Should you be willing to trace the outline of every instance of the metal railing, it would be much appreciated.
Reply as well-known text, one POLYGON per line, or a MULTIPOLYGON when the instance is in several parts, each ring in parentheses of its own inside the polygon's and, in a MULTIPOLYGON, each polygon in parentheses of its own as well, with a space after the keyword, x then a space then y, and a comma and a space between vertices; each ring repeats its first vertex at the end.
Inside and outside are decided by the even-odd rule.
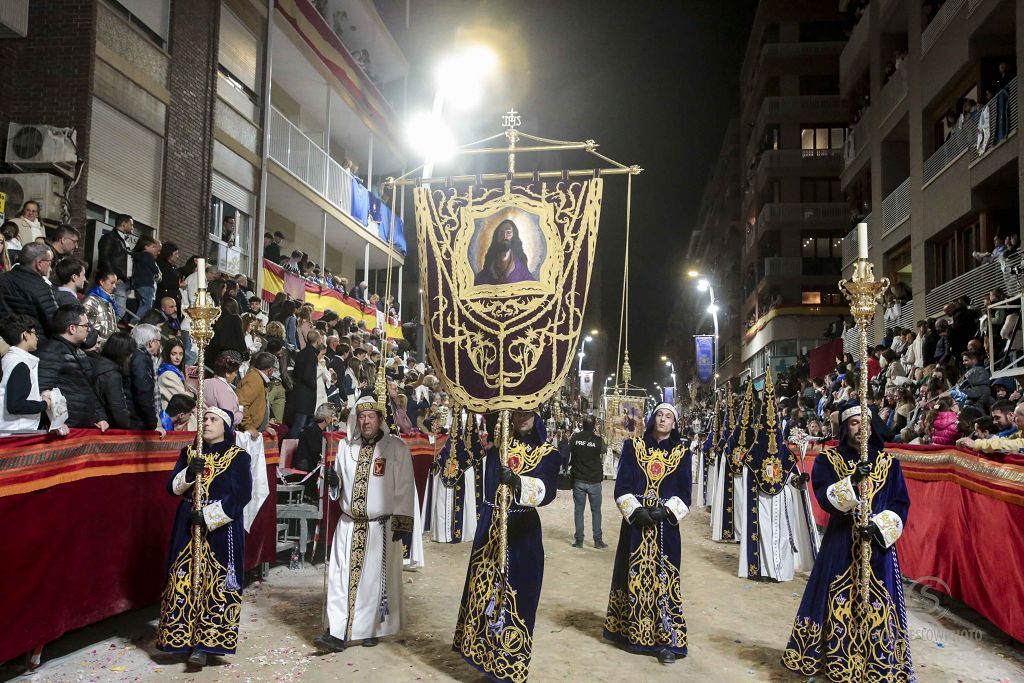
POLYGON ((803 275, 803 261, 802 257, 767 257, 764 259, 763 274, 764 277, 797 277, 803 275))
POLYGON ((974 122, 975 118, 970 117, 963 124, 954 128, 949 138, 931 155, 924 161, 922 178, 925 186, 977 144, 977 126, 974 122))
MULTIPOLYGON (((856 325, 845 330, 842 336, 843 340, 843 352, 852 354, 853 358, 857 359, 861 358, 861 350, 860 331, 856 325)), ((867 332, 867 338, 869 346, 875 344, 875 335, 873 327, 868 327, 867 332)))
POLYGON ((975 160, 993 146, 1004 140, 1017 129, 1019 116, 1017 102, 1018 81, 1015 77, 985 106, 990 133, 984 151, 979 154, 980 139, 982 135, 979 124, 981 118, 979 113, 965 115, 963 122, 954 129, 950 137, 923 163, 923 182, 925 186, 965 154, 969 154, 971 161, 975 160), (992 142, 991 137, 998 124, 999 115, 998 106, 1002 93, 1006 94, 1006 111, 1005 136, 998 141, 992 142))
POLYGON ((1009 297, 1022 293, 1021 280, 1013 271, 1021 266, 1022 256, 1018 253, 1007 258, 994 261, 978 266, 955 278, 932 289, 925 295, 925 315, 933 316, 941 313, 946 304, 966 294, 970 297, 972 305, 980 306, 985 293, 996 288, 1001 288, 1009 297))
POLYGON ((984 0, 969 0, 968 7, 968 13, 971 14, 978 9, 984 0))
POLYGON ((950 25, 961 8, 966 4, 966 0, 947 0, 930 24, 922 31, 921 38, 921 44, 922 54, 926 54, 931 48, 945 29, 950 25))
MULTIPOLYGON (((844 203, 769 203, 764 205, 757 219, 759 229, 763 226, 767 227, 773 224, 782 223, 819 223, 824 222, 833 224, 844 223, 849 220, 849 207, 844 203)), ((830 227, 820 225, 816 227, 830 227)))
POLYGON ((910 217, 911 206, 910 191, 910 178, 908 177, 882 201, 882 216, 883 220, 882 231, 882 236, 885 236, 910 217))
POLYGON ((868 124, 870 113, 870 108, 865 108, 860 119, 852 128, 847 139, 847 143, 844 147, 844 168, 849 167, 855 160, 860 153, 869 146, 871 135, 871 129, 868 124))
MULTIPOLYGON (((857 230, 855 225, 848 234, 842 238, 842 268, 844 269, 851 264, 858 257, 857 230)), ((869 234, 872 221, 872 214, 869 214, 862 220, 869 225, 869 234)))
POLYGON ((879 123, 887 118, 906 96, 908 89, 908 66, 905 59, 903 64, 896 70, 881 90, 878 97, 879 123))
POLYGON ((763 153, 757 168, 756 183, 759 188, 772 173, 779 173, 803 171, 813 172, 815 170, 832 174, 833 171, 838 172, 842 157, 842 149, 805 150, 801 149, 785 149, 783 150, 768 150, 763 153))
POLYGON ((352 190, 353 176, 311 139, 276 109, 272 107, 270 125, 269 156, 305 184, 347 215, 351 216, 352 190))

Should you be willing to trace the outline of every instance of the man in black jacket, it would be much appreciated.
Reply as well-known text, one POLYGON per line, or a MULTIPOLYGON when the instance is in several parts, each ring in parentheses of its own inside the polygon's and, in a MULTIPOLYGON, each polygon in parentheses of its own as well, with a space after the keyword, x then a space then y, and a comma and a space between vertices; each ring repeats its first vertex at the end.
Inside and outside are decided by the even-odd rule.
POLYGON ((298 438, 302 430, 309 422, 314 411, 317 393, 317 373, 320 355, 325 348, 318 330, 310 330, 306 337, 307 344, 296 356, 292 375, 293 389, 289 397, 293 412, 293 421, 287 438, 298 438))
POLYGON ((26 245, 21 250, 18 263, 11 271, 0 274, 0 295, 3 301, 3 310, 7 312, 27 315, 36 321, 39 331, 45 330, 49 333, 61 332, 50 327, 58 307, 53 289, 48 279, 53 259, 53 254, 49 247, 44 244, 34 242, 26 245))
POLYGON ((573 493, 575 524, 575 540, 573 547, 582 548, 584 536, 584 510, 588 497, 591 505, 594 542, 595 548, 607 548, 602 538, 601 513, 604 444, 603 439, 595 434, 595 418, 589 415, 583 418, 582 429, 570 439, 570 472, 573 479, 573 493))
POLYGON ((52 319, 52 329, 57 333, 36 352, 40 360, 38 371, 39 385, 41 392, 58 388, 66 400, 69 414, 66 425, 76 428, 98 428, 105 432, 109 427, 106 414, 92 386, 93 382, 91 363, 81 347, 89 335, 91 325, 81 304, 68 304, 57 309, 52 319))
POLYGON ((138 324, 131 333, 138 347, 131 357, 129 367, 129 386, 126 393, 133 420, 145 430, 157 429, 158 423, 158 409, 154 361, 161 354, 161 332, 156 326, 147 324, 138 324))
POLYGON ((134 226, 133 218, 126 214, 119 214, 115 220, 115 229, 103 235, 100 239, 98 245, 98 264, 100 268, 107 268, 117 274, 117 282, 112 296, 117 304, 117 309, 123 315, 126 310, 127 300, 129 293, 128 263, 130 250, 126 241, 128 236, 132 233, 134 226))
MULTIPOLYGON (((313 416, 313 421, 302 429, 291 463, 291 468, 304 473, 312 472, 321 462, 323 451, 323 440, 324 432, 329 430, 334 423, 335 417, 335 409, 331 404, 325 403, 317 407, 313 416)), ((318 477, 314 476, 305 480, 305 495, 313 500, 317 498, 318 477)), ((307 475, 295 473, 286 477, 290 481, 300 481, 307 475)))

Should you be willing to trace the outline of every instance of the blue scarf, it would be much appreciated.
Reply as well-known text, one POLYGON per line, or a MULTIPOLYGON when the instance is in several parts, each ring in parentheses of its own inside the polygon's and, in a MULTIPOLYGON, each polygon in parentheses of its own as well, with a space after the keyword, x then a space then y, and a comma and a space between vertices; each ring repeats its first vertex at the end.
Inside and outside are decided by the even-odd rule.
POLYGON ((88 293, 88 295, 93 295, 110 303, 115 312, 116 319, 120 319, 121 314, 115 301, 110 294, 109 294, 96 284, 88 293))
POLYGON ((158 376, 162 374, 166 371, 171 371, 178 375, 184 384, 186 379, 180 369, 173 365, 169 363, 164 363, 159 366, 157 373, 158 376))

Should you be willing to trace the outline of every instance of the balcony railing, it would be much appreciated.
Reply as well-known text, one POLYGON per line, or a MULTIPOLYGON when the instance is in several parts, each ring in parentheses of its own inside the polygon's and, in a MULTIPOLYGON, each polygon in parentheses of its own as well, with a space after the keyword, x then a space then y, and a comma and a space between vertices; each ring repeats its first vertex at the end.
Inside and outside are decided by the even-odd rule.
POLYGON ((798 277, 802 275, 803 261, 802 257, 767 257, 764 259, 763 274, 764 277, 798 277))
POLYGON ((1000 288, 1009 296, 1015 296, 1021 293, 1021 281, 1012 271, 1021 266, 1022 258, 1021 254, 1015 254, 1010 257, 981 265, 930 290, 925 297, 925 311, 921 311, 922 317, 940 314, 945 305, 962 296, 968 295, 973 306, 981 306, 984 294, 993 289, 1000 288))
POLYGON ((842 101, 839 96, 827 95, 817 95, 813 96, 781 96, 765 97, 761 109, 761 115, 800 114, 808 114, 833 111, 842 109, 842 101))
MULTIPOLYGON (((856 259, 858 254, 857 233, 856 225, 842 240, 842 268, 844 269, 851 264, 856 259)), ((872 214, 869 214, 862 220, 869 225, 869 234, 872 221, 872 214)))
POLYGON ((931 48, 945 29, 952 23, 960 9, 966 4, 966 0, 947 0, 930 24, 922 31, 921 38, 921 44, 922 54, 926 54, 931 48))
POLYGON ((800 149, 787 149, 783 150, 769 150, 764 152, 757 168, 757 183, 759 187, 769 176, 780 173, 797 172, 805 172, 812 173, 816 171, 833 175, 839 171, 842 153, 841 149, 804 150, 800 149))
POLYGON ((884 121, 895 109, 906 96, 908 89, 908 66, 905 59, 903 64, 896 70, 880 91, 878 99, 879 122, 884 121))
POLYGON ((846 143, 844 147, 844 168, 850 166, 861 152, 869 146, 871 129, 868 123, 871 109, 867 108, 862 113, 862 117, 853 127, 848 135, 846 143))
POLYGON ((346 214, 352 217, 352 188, 353 176, 275 108, 272 108, 269 150, 269 156, 297 178, 346 214))
POLYGON ((759 230, 762 225, 766 228, 779 224, 807 224, 812 223, 819 227, 829 227, 829 225, 819 225, 825 223, 833 226, 838 223, 846 223, 849 219, 849 207, 844 203, 768 203, 762 209, 757 219, 759 230))
POLYGON ((972 161, 979 156, 978 148, 984 144, 983 154, 993 145, 1002 141, 1017 129, 1018 121, 1017 91, 1018 85, 1016 77, 985 106, 987 116, 988 126, 984 132, 988 137, 982 142, 983 132, 979 124, 981 117, 979 113, 966 115, 963 123, 954 128, 950 137, 923 163, 923 182, 925 186, 964 155, 969 154, 972 161), (1001 102, 1005 102, 1005 112, 1000 112, 1001 102), (1005 123, 999 123, 1005 115, 1005 123))
POLYGON ((908 177, 882 201, 882 216, 883 220, 882 235, 884 237, 910 217, 911 204, 910 195, 910 178, 908 177))
POLYGON ((969 0, 968 7, 968 11, 970 15, 979 8, 984 1, 984 0, 969 0))

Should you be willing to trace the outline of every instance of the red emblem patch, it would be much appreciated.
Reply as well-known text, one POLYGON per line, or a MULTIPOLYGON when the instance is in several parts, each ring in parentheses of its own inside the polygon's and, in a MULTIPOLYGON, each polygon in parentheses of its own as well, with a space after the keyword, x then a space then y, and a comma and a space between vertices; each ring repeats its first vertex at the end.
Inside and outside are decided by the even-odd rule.
POLYGON ((653 478, 660 478, 664 473, 664 465, 659 461, 654 460, 650 462, 648 466, 648 471, 649 475, 653 478))
POLYGON ((373 463, 373 476, 380 477, 384 475, 385 471, 385 466, 386 460, 378 458, 373 463))
POLYGON ((508 467, 515 473, 519 473, 522 466, 522 461, 518 455, 512 455, 508 457, 508 467))

